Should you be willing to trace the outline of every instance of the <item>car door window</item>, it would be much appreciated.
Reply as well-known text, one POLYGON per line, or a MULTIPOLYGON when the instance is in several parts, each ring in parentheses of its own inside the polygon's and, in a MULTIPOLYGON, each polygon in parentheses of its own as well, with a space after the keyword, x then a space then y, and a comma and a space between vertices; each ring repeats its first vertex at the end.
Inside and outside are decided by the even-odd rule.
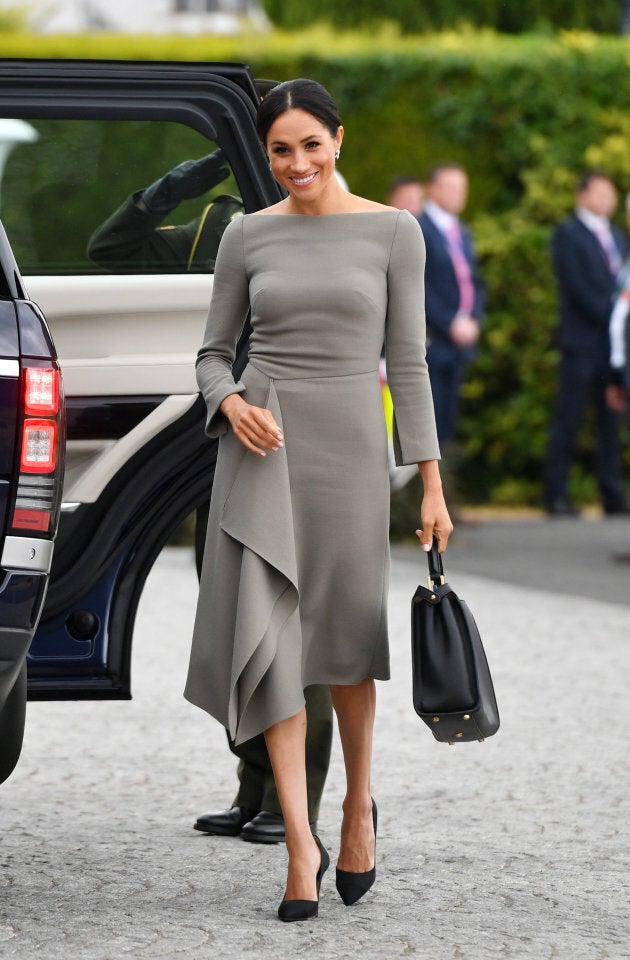
POLYGON ((190 406, 197 393, 193 361, 201 340, 211 292, 211 276, 221 235, 232 218, 244 212, 237 181, 218 143, 183 123, 156 120, 91 117, 0 119, 0 211, 29 293, 48 318, 64 376, 68 416, 65 501, 71 503, 94 502, 119 470, 122 461, 190 406))
POLYGON ((218 242, 229 220, 243 210, 239 190, 224 154, 217 154, 218 145, 186 125, 174 122, 143 120, 96 119, 0 119, 0 212, 24 276, 84 275, 107 273, 212 273, 218 242), (163 186, 150 194, 157 197, 155 210, 142 204, 144 191, 160 180, 163 186))

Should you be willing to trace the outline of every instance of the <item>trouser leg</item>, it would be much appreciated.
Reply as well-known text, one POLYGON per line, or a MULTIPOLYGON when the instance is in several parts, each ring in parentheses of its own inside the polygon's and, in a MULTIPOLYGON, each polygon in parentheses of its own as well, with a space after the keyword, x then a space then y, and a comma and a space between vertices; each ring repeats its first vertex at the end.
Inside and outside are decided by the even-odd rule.
POLYGON ((605 395, 607 380, 607 371, 602 370, 594 385, 596 414, 596 476, 604 508, 608 510, 620 509, 626 505, 626 497, 622 482, 621 457, 619 437, 619 416, 607 406, 605 395))
POLYGON ((559 369, 558 387, 550 430, 544 476, 544 502, 549 508, 557 501, 566 497, 569 473, 574 455, 586 400, 590 392, 591 380, 591 361, 587 358, 563 356, 560 362, 559 369))
POLYGON ((458 363, 448 364, 432 364, 429 356, 428 368, 433 397, 438 439, 440 445, 445 444, 452 439, 456 430, 459 405, 459 396, 461 384, 463 377, 463 365, 458 363))
POLYGON ((276 798, 275 806, 273 796, 268 796, 271 806, 265 805, 269 779, 274 782, 265 740, 262 734, 236 746, 226 732, 230 749, 239 759, 237 774, 239 781, 239 788, 232 805, 248 808, 257 812, 264 808, 278 814, 282 811, 276 798))
POLYGON ((313 822, 318 819, 321 800, 329 767, 333 727, 332 704, 328 685, 313 685, 305 689, 307 722, 306 743, 306 768, 309 821, 313 822))

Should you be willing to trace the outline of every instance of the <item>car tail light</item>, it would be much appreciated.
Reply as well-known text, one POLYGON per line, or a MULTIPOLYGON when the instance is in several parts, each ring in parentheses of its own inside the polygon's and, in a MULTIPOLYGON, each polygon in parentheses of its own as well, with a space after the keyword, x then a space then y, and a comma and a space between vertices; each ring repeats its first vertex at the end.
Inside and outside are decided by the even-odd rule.
POLYGON ((59 486, 61 481, 59 457, 60 429, 59 416, 61 405, 61 387, 59 370, 54 362, 35 361, 35 365, 25 367, 23 373, 23 392, 21 437, 18 487, 11 525, 14 530, 49 532, 52 528, 52 518, 56 511, 60 493, 59 486))
POLYGON ((25 419, 23 429, 20 468, 22 472, 47 474, 54 471, 56 462, 57 425, 54 420, 25 419))
POLYGON ((58 413, 59 405, 59 372, 55 369, 28 367, 25 370, 25 389, 24 410, 26 414, 41 416, 50 415, 54 416, 58 413))

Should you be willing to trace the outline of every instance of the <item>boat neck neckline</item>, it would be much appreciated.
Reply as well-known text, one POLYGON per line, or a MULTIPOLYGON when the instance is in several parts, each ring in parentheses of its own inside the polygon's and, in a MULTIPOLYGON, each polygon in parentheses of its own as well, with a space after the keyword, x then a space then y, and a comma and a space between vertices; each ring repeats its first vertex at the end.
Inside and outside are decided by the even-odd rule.
POLYGON ((287 213, 264 214, 260 211, 253 212, 248 216, 258 216, 268 218, 291 218, 314 219, 323 219, 331 217, 347 217, 369 215, 384 215, 399 214, 404 211, 395 208, 382 210, 366 210, 348 211, 325 214, 287 213))

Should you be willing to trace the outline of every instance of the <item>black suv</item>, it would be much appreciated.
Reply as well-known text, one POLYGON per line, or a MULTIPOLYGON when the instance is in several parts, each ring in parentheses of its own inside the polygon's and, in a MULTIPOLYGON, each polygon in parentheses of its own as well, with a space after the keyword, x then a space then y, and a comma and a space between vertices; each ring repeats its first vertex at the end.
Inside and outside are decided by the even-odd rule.
MULTIPOLYGON (((129 698, 131 642, 136 609, 148 573, 158 553, 184 518, 209 498, 216 448, 203 436, 204 407, 195 383, 194 358, 202 337, 212 285, 212 255, 194 259, 203 226, 215 217, 216 244, 229 218, 269 205, 282 198, 256 136, 254 120, 259 93, 247 66, 237 64, 0 60, 0 216, 12 244, 0 232, 0 782, 8 777, 20 755, 27 693, 30 699, 129 698), (184 161, 208 156, 220 148, 221 180, 207 193, 181 200, 172 210, 140 217, 142 190, 184 161), (95 236, 129 240, 114 213, 128 209, 150 235, 141 254, 104 257, 95 236), (191 237, 190 257, 164 254, 178 236, 191 237)), ((245 363, 247 332, 243 330, 236 367, 245 363)))

